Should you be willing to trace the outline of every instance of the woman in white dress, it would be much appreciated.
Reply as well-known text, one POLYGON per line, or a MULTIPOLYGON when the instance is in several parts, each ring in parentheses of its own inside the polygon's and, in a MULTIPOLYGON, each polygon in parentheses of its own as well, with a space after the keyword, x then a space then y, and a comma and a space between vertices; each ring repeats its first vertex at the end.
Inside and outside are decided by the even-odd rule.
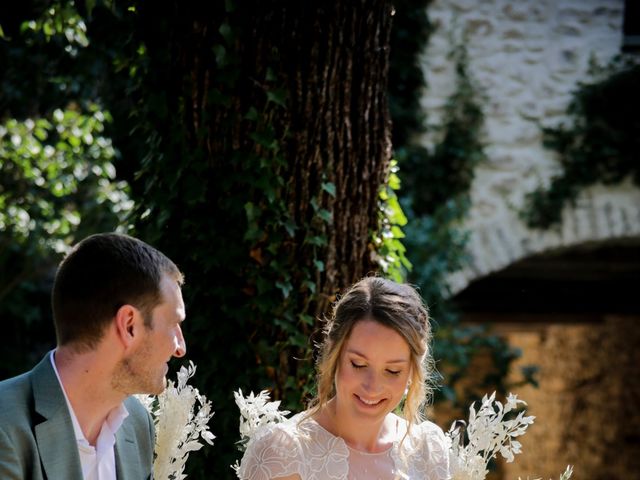
POLYGON ((429 350, 431 333, 427 311, 420 297, 412 287, 376 277, 368 277, 358 282, 336 303, 331 317, 326 324, 318 364, 318 395, 309 409, 281 423, 262 428, 250 439, 238 471, 241 480, 445 480, 450 478, 447 445, 443 431, 434 424, 421 418, 421 410, 427 395, 426 384, 431 373, 432 359, 429 350), (401 403, 402 409, 401 417, 393 412, 401 403))

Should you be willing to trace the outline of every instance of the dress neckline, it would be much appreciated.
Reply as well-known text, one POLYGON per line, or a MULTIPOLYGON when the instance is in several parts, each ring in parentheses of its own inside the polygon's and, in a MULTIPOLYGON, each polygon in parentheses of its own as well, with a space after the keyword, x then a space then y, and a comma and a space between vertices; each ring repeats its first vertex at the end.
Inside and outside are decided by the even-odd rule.
MULTIPOLYGON (((313 417, 310 417, 303 421, 310 421, 320 430, 329 436, 335 439, 339 442, 343 444, 350 452, 354 452, 357 454, 375 456, 379 456, 389 454, 394 448, 398 443, 397 439, 394 439, 389 447, 382 451, 378 452, 368 452, 357 449, 348 445, 346 441, 342 437, 335 435, 329 431, 324 427, 313 417)), ((397 423, 398 419, 396 417, 396 431, 398 427, 397 423)))

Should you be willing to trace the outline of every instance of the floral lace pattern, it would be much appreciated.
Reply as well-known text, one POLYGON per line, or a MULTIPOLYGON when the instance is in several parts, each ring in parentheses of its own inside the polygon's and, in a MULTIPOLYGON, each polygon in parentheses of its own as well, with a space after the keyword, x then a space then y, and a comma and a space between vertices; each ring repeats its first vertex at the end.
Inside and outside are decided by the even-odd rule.
MULTIPOLYGON (((299 414, 281 423, 266 426, 258 431, 248 444, 238 471, 238 477, 242 480, 266 480, 298 474, 302 480, 346 480, 354 478, 369 478, 361 472, 349 471, 354 466, 350 460, 350 450, 342 439, 331 434, 311 418, 300 422, 303 414, 299 414)), ((402 441, 404 432, 400 432, 389 453, 395 466, 395 472, 389 472, 389 477, 405 480, 450 480, 448 453, 446 441, 442 430, 431 422, 425 422, 411 428, 409 435, 402 441)))

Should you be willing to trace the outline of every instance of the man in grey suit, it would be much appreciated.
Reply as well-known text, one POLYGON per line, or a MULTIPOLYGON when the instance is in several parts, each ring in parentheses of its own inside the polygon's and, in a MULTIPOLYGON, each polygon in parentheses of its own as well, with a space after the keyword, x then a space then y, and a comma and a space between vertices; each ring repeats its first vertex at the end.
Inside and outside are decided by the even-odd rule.
POLYGON ((76 245, 59 266, 53 288, 52 303, 57 339, 57 348, 48 353, 34 369, 20 376, 0 382, 0 480, 135 480, 152 478, 154 436, 153 425, 144 407, 130 395, 138 393, 158 394, 164 390, 168 362, 172 356, 181 357, 187 352, 180 325, 186 314, 181 292, 183 276, 174 263, 159 251, 141 241, 125 235, 108 233, 90 236, 76 245))

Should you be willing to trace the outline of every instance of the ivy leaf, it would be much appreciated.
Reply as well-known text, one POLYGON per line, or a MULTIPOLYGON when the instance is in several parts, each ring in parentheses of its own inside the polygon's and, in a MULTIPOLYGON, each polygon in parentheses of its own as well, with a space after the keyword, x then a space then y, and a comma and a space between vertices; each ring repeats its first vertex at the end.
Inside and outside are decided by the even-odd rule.
POLYGON ((270 67, 268 67, 266 73, 266 81, 272 82, 270 81, 275 81, 277 78, 272 68, 270 67))
POLYGON ((221 66, 227 65, 226 64, 226 49, 223 45, 217 44, 213 45, 212 49, 215 55, 217 64, 221 66))
POLYGON ((309 238, 305 241, 308 243, 317 246, 322 246, 326 245, 327 241, 326 237, 324 236, 317 235, 309 238))
POLYGON ((322 189, 330 195, 331 197, 335 198, 336 196, 336 188, 334 183, 330 182, 326 182, 322 183, 322 189))
MULTIPOLYGON (((305 314, 300 314, 299 317, 301 322, 304 324, 312 326, 314 323, 314 319, 312 316, 305 314)), ((308 281, 304 282, 307 283, 312 284, 314 288, 312 292, 315 292, 315 283, 308 281)))
POLYGON ((221 35, 225 40, 228 44, 231 44, 233 40, 233 33, 231 28, 229 24, 225 22, 223 23, 222 23, 218 30, 221 35))
POLYGON ((276 104, 284 108, 286 107, 285 98, 286 100, 286 90, 281 88, 267 91, 267 100, 276 104))
POLYGON ((290 294, 290 293, 293 288, 290 282, 285 282, 277 281, 276 283, 276 287, 280 289, 283 294, 283 298, 288 298, 290 294))
POLYGON ((332 212, 326 209, 320 209, 317 213, 319 217, 327 223, 332 223, 333 215, 332 217, 332 212))
POLYGON ((293 238, 295 234, 296 226, 295 222, 293 220, 289 219, 283 222, 282 223, 282 224, 289 235, 289 236, 293 238))
POLYGON ((248 120, 255 121, 257 121, 259 117, 258 118, 258 113, 256 109, 252 106, 247 113, 244 118, 248 120))
POLYGON ((319 272, 324 272, 325 266, 323 261, 319 260, 314 260, 314 264, 316 268, 319 272))
POLYGON ((264 132, 253 132, 248 136, 259 144, 270 150, 274 150, 278 148, 278 143, 274 136, 274 133, 271 131, 264 132))
POLYGON ((300 348, 306 348, 307 346, 307 337, 303 335, 298 332, 294 332, 294 334, 289 337, 289 343, 294 346, 300 348))

